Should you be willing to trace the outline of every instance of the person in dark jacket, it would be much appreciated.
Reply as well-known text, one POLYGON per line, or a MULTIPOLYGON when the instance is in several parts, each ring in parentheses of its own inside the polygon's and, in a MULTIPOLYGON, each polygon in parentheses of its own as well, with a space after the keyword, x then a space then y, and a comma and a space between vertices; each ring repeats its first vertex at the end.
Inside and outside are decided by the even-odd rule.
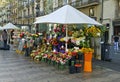
POLYGON ((2 37, 4 44, 4 48, 8 47, 7 46, 7 43, 8 35, 6 30, 4 29, 2 33, 2 37))
POLYGON ((119 47, 118 46, 119 38, 120 37, 116 36, 114 38, 114 42, 115 48, 114 46, 115 50, 117 50, 118 52, 119 47))
POLYGON ((10 36, 11 42, 10 40, 11 44, 13 44, 13 41, 14 37, 13 39, 14 33, 14 29, 13 29, 10 34, 10 36))

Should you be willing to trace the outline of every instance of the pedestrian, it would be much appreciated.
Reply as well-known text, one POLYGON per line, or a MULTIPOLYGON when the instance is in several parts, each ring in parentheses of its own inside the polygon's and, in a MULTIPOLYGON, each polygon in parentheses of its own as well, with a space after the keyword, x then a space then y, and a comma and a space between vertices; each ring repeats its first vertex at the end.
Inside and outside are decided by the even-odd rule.
POLYGON ((4 48, 8 47, 7 46, 7 41, 8 35, 6 30, 4 29, 2 33, 2 37, 4 44, 4 48))
POLYGON ((13 41, 14 37, 13 39, 14 34, 14 30, 15 29, 11 30, 10 35, 10 43, 13 44, 13 41))
POLYGON ((114 47, 115 51, 118 51, 119 47, 118 46, 119 38, 120 37, 116 36, 114 38, 114 47))

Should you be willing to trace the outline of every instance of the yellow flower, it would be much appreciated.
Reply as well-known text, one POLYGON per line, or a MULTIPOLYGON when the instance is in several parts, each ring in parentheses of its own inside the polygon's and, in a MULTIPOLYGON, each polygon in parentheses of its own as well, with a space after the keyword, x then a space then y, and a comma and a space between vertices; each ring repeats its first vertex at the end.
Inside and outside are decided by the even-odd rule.
POLYGON ((90 48, 82 48, 81 50, 83 53, 90 52, 94 53, 94 49, 90 48))
POLYGON ((89 28, 87 28, 85 29, 86 33, 85 31, 86 35, 89 35, 93 37, 99 37, 101 33, 101 30, 98 28, 94 26, 93 26, 89 28))

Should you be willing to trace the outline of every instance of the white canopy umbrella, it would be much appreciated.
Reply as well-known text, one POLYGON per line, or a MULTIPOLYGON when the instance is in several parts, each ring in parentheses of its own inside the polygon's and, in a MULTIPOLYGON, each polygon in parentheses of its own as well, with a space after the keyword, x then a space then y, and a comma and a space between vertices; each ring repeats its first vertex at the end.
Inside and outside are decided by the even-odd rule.
POLYGON ((5 25, 4 24, 3 29, 20 29, 18 27, 11 23, 9 23, 5 25))
POLYGON ((41 23, 52 23, 67 24, 89 24, 100 25, 102 25, 93 19, 89 17, 83 13, 69 5, 66 5, 57 10, 52 13, 49 14, 41 17, 38 17, 34 23, 34 24, 41 23))
MULTIPOLYGON (((47 15, 40 17, 36 18, 36 22, 35 20, 34 24, 41 23, 51 23, 66 24, 86 24, 99 25, 103 25, 93 19, 84 14, 78 10, 69 5, 66 5, 57 10, 47 15)), ((66 30, 66 39, 68 37, 67 32, 67 27, 66 30)), ((67 42, 66 44, 66 51, 67 49, 67 42)))

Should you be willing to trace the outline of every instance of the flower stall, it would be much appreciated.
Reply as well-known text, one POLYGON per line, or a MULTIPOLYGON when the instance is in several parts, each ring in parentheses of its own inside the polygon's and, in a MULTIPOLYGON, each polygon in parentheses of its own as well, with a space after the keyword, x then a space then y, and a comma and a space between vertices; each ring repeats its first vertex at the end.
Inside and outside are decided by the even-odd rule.
POLYGON ((29 31, 20 30, 18 34, 17 35, 19 38, 18 44, 16 50, 17 53, 20 54, 27 56, 29 56, 30 55, 32 50, 35 49, 36 49, 36 48, 39 43, 39 36, 43 35, 40 33, 36 33, 38 34, 27 32, 29 31))
MULTIPOLYGON (((48 15, 42 16, 37 19, 34 23, 34 24, 43 23, 54 23, 55 25, 52 26, 43 38, 42 44, 40 48, 40 53, 37 53, 39 60, 43 61, 48 62, 54 61, 56 67, 56 64, 58 67, 62 65, 61 64, 66 67, 67 64, 69 67, 69 72, 72 73, 80 72, 82 69, 84 62, 83 64, 85 55, 84 57, 85 52, 84 54, 81 49, 84 48, 90 48, 90 44, 89 46, 90 40, 88 39, 89 33, 87 37, 85 33, 85 28, 76 29, 76 26, 71 25, 74 24, 88 24, 97 25, 101 25, 101 24, 92 19, 81 12, 77 10, 71 6, 70 5, 66 5, 61 8, 52 13, 51 13, 48 15), (83 62, 81 62, 82 59, 83 62), (71 17, 72 14, 72 19, 71 17), (85 20, 80 20, 83 19, 85 20), (57 24, 55 24, 56 22, 57 24), (54 18, 56 19, 53 19, 54 18), (70 27, 72 28, 69 28, 70 27)), ((34 52, 30 55, 36 55, 36 52, 34 52)), ((100 34, 98 33, 97 33, 98 35, 100 34)), ((36 57, 32 57, 35 58, 37 58, 36 57)), ((38 51, 37 49, 36 51, 38 51)))
MULTIPOLYGON (((86 72, 92 72, 92 60, 94 52, 95 52, 93 48, 91 47, 90 40, 91 37, 100 37, 101 31, 98 27, 92 26, 88 28, 88 26, 86 29, 86 26, 82 26, 82 28, 77 28, 77 26, 76 25, 72 25, 68 26, 68 36, 67 41, 65 36, 66 34, 66 29, 64 25, 63 25, 56 24, 52 26, 48 28, 50 28, 42 38, 42 40, 39 44, 36 49, 33 49, 31 54, 29 55, 31 56, 33 60, 38 61, 45 62, 58 68, 63 70, 63 68, 69 67, 70 73, 80 72, 82 70, 86 72), (68 45, 67 46, 68 48, 66 52, 65 50, 65 45, 66 41, 68 45), (91 33, 94 31, 96 30, 97 32, 93 34, 91 33), (89 30, 92 29, 94 30, 89 30)), ((35 39, 35 36, 34 37, 35 39)))

